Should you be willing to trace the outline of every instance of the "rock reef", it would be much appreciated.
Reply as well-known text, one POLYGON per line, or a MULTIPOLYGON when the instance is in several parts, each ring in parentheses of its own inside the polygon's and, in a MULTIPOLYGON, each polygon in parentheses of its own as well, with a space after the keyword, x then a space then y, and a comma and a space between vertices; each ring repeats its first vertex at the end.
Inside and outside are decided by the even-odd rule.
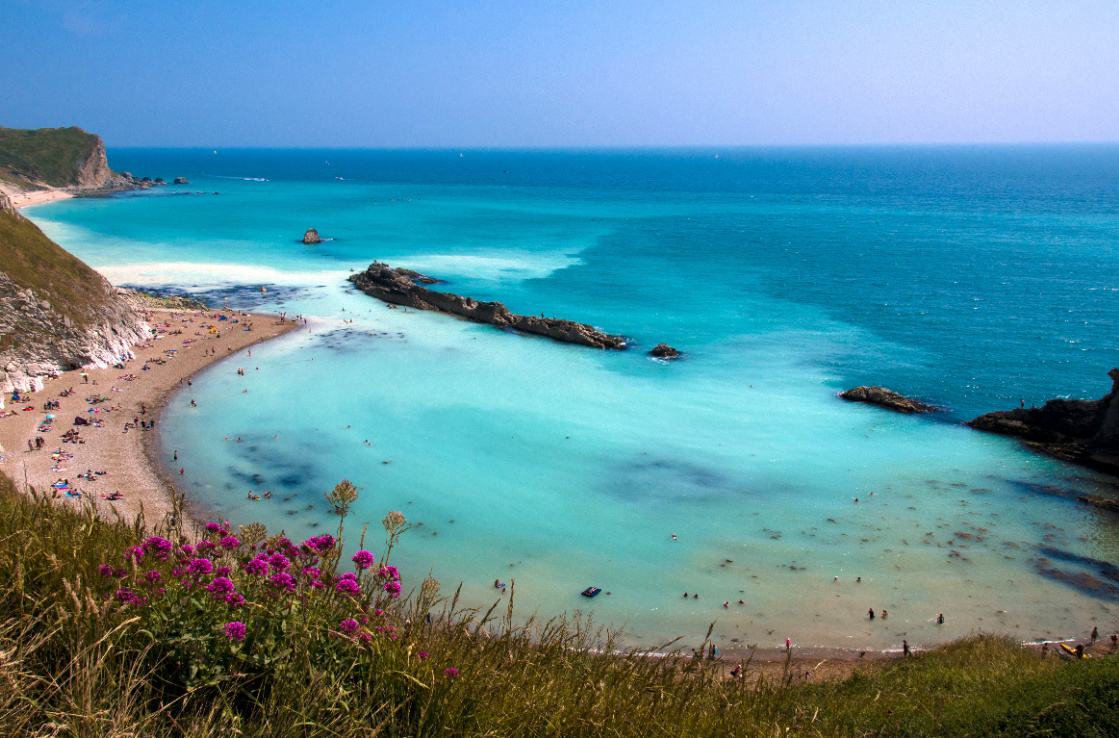
POLYGON ((302 239, 302 243, 310 245, 318 244, 322 242, 322 239, 317 230, 313 228, 309 228, 305 233, 302 239))
POLYGON ((1111 392, 1098 400, 1051 399, 1039 408, 1025 408, 987 413, 967 423, 972 428, 1020 439, 1036 449, 1061 459, 1085 465, 1119 475, 1119 369, 1112 369, 1108 375, 1113 381, 1111 392))
POLYGON ((676 358, 680 356, 680 352, 676 349, 664 343, 661 343, 654 347, 649 353, 654 357, 670 359, 671 358, 676 358))
POLYGON ((860 386, 840 393, 839 397, 845 400, 873 405, 904 414, 915 414, 935 412, 938 408, 905 397, 893 391, 878 386, 860 386))
POLYGON ((369 295, 390 303, 418 309, 444 312, 475 322, 547 337, 558 341, 602 349, 624 349, 626 344, 624 337, 604 333, 588 325, 569 320, 512 314, 501 302, 483 302, 451 293, 437 292, 419 286, 417 282, 432 283, 438 281, 409 270, 392 268, 385 264, 374 262, 367 270, 350 276, 349 280, 359 289, 369 295))

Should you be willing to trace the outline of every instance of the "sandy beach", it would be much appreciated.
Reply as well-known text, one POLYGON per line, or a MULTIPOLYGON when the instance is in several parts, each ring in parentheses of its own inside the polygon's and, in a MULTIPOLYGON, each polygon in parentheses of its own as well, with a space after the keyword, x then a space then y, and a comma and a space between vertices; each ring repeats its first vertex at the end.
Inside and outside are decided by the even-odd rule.
POLYGON ((65 190, 59 189, 47 189, 30 191, 5 190, 5 191, 12 203, 17 209, 32 205, 41 204, 62 199, 67 199, 73 197, 71 193, 65 190))
POLYGON ((168 397, 197 372, 249 346, 271 339, 298 327, 292 320, 282 324, 276 316, 214 311, 152 310, 142 311, 150 326, 158 330, 156 338, 132 348, 135 358, 117 367, 68 371, 55 379, 46 379, 43 391, 27 395, 27 402, 12 402, 8 395, 0 419, 0 469, 22 488, 32 487, 75 506, 91 502, 103 514, 131 519, 142 510, 149 525, 165 517, 172 509, 170 484, 159 476, 158 463, 149 456, 158 448, 157 436, 160 413, 168 397), (78 432, 76 442, 64 442, 63 433, 78 432), (58 401, 58 408, 44 409, 47 401, 58 401), (74 425, 78 417, 89 420, 90 425, 74 425), (156 430, 142 430, 141 426, 154 422, 156 430), (43 424, 48 414, 55 416, 49 426, 43 424), (53 486, 68 479, 68 489, 53 486), (36 438, 42 439, 41 447, 36 448, 36 438), (119 499, 108 499, 119 492, 119 499))

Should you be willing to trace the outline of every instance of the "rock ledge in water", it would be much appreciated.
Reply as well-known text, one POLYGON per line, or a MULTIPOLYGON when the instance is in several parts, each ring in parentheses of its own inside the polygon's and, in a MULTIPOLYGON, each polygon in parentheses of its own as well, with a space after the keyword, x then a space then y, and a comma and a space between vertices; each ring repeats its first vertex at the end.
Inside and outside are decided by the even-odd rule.
POLYGON ((849 401, 870 404, 900 413, 913 414, 935 412, 938 408, 905 397, 893 391, 878 386, 860 386, 838 394, 841 398, 849 401))
POLYGON ((301 241, 305 244, 318 244, 322 242, 322 239, 315 228, 309 228, 305 233, 301 241))
POLYGON ((656 346, 649 352, 652 356, 660 358, 675 358, 679 356, 680 352, 674 348, 664 343, 661 343, 656 346))
POLYGON ((1112 369, 1108 375, 1113 381, 1111 392, 1099 400, 1079 400, 1051 399, 1039 408, 1025 408, 987 413, 967 423, 971 428, 1021 439, 1034 448, 1056 457, 1119 475, 1119 373, 1119 369, 1112 369))
POLYGON ((433 283, 439 281, 410 270, 394 269, 383 263, 374 262, 369 268, 348 278, 357 288, 369 295, 390 303, 422 310, 431 310, 452 314, 471 321, 543 336, 559 341, 597 348, 625 349, 625 338, 601 332, 589 325, 561 319, 512 314, 501 302, 481 302, 451 293, 432 291, 420 286, 416 282, 433 283))

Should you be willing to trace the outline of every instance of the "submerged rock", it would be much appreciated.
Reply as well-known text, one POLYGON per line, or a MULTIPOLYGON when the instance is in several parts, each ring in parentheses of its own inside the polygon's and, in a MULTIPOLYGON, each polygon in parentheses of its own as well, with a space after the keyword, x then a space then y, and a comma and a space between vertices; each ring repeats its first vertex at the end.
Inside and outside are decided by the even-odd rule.
POLYGON ((180 185, 185 185, 190 184, 187 178, 183 177, 177 177, 173 179, 173 184, 180 185))
POLYGON ((893 391, 878 386, 860 386, 838 394, 841 398, 849 401, 870 404, 901 413, 912 414, 935 412, 938 408, 905 397, 893 391))
POLYGON ((387 302, 417 309, 439 311, 455 315, 471 321, 548 337, 558 341, 598 348, 625 349, 625 338, 601 332, 589 325, 561 319, 512 314, 501 302, 481 302, 451 293, 431 291, 415 283, 424 280, 438 281, 409 270, 392 268, 385 264, 375 262, 365 271, 351 275, 348 279, 359 289, 369 295, 387 302))
POLYGON ((301 241, 305 244, 318 244, 322 242, 322 239, 315 228, 309 228, 305 233, 301 241))
POLYGON ((972 428, 1021 439, 1033 448, 1065 460, 1086 465, 1119 475, 1119 375, 1119 369, 1112 369, 1108 375, 1113 381, 1111 392, 1098 400, 1073 400, 1057 399, 1049 400, 1041 408, 1025 408, 987 413, 967 423, 972 428))
POLYGON ((649 353, 653 356, 661 358, 675 358, 679 356, 680 352, 674 348, 664 343, 661 343, 654 347, 649 353))

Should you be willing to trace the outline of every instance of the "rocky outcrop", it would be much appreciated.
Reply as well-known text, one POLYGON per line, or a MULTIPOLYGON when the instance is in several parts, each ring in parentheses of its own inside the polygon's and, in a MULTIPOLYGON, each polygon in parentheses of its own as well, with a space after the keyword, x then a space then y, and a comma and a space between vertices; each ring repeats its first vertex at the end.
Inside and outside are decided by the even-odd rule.
POLYGON ((186 185, 190 184, 187 178, 183 177, 177 177, 173 179, 173 184, 178 185, 186 185))
POLYGON ((94 135, 95 142, 92 149, 88 155, 76 163, 77 173, 71 184, 77 189, 93 189, 105 186, 113 174, 108 164, 104 142, 99 136, 94 135))
POLYGON ((315 228, 309 228, 305 233, 301 241, 305 244, 312 245, 321 243, 322 239, 315 228))
POLYGON ((1049 400, 1041 408, 1024 408, 988 413, 967 423, 972 428, 1021 439, 1036 449, 1057 457, 1103 470, 1119 475, 1119 369, 1112 369, 1108 375, 1113 381, 1111 392, 1099 400, 1073 400, 1057 399, 1049 400))
POLYGON ((99 274, 52 242, 30 221, 4 207, 5 198, 0 195, 0 392, 42 388, 42 377, 82 366, 106 366, 131 357, 130 347, 148 337, 150 328, 116 293, 112 285, 99 274))
POLYGON ((649 353, 654 357, 670 359, 680 356, 680 352, 676 349, 664 343, 661 343, 654 347, 649 353))
POLYGON ((365 271, 350 276, 348 280, 365 293, 389 303, 424 310, 431 310, 452 314, 471 321, 543 336, 559 341, 597 348, 612 349, 625 349, 625 338, 601 332, 588 325, 569 320, 512 314, 501 302, 481 302, 451 293, 436 292, 417 285, 413 275, 419 274, 410 270, 394 269, 385 264, 375 262, 365 271))
POLYGON ((938 408, 905 397, 893 391, 878 386, 860 386, 840 393, 839 397, 848 401, 864 403, 873 405, 904 414, 914 414, 935 412, 938 408))

